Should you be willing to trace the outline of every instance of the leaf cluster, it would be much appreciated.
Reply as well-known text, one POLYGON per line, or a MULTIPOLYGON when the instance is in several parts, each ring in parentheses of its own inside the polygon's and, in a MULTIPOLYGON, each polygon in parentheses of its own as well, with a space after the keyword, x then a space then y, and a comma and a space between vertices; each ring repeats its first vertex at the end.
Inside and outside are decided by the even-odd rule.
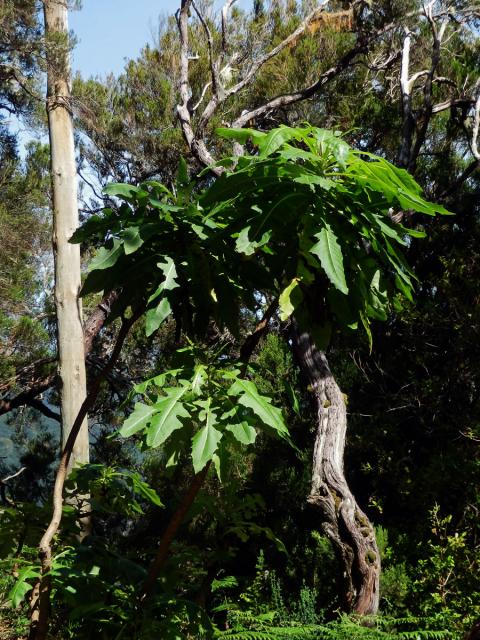
POLYGON ((163 446, 168 466, 176 464, 180 453, 186 446, 190 449, 195 473, 199 473, 207 463, 213 461, 219 477, 223 474, 222 470, 228 459, 229 447, 241 445, 248 446, 254 444, 259 428, 288 439, 288 431, 280 409, 272 405, 270 398, 259 393, 253 381, 244 379, 240 370, 234 366, 213 361, 197 363, 193 366, 167 371, 134 387, 133 395, 143 395, 148 402, 137 402, 133 411, 120 430, 121 435, 127 437, 140 432, 144 435, 146 446, 150 448, 163 446))

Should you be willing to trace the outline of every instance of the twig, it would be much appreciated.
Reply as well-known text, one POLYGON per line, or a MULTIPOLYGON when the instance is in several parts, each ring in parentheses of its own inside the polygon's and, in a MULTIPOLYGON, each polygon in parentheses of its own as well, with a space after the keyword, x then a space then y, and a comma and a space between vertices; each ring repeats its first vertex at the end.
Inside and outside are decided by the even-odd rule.
MULTIPOLYGON (((32 405, 32 401, 55 384, 57 377, 57 373, 55 372, 39 378, 31 379, 28 374, 34 368, 42 365, 53 364, 55 359, 41 359, 22 368, 11 378, 0 385, 0 392, 5 393, 21 379, 25 380, 24 384, 25 388, 15 396, 0 399, 0 416, 25 405, 32 405)), ((85 355, 87 356, 91 350, 94 339, 98 334, 103 326, 113 304, 118 296, 118 292, 109 292, 104 297, 91 314, 84 326, 84 335, 85 355)))
POLYGON ((51 520, 39 544, 39 556, 41 563, 41 577, 34 587, 31 600, 31 623, 29 640, 44 640, 47 634, 49 618, 51 582, 49 574, 52 562, 52 541, 58 530, 62 519, 63 499, 63 490, 67 474, 68 467, 75 442, 83 422, 94 403, 98 395, 103 378, 113 367, 120 354, 125 339, 133 323, 138 319, 141 312, 137 310, 131 318, 123 320, 115 345, 109 360, 92 385, 89 392, 81 406, 70 432, 62 453, 56 476, 53 494, 53 512, 51 520))
POLYGON ((226 33, 227 31, 227 25, 228 13, 231 7, 237 0, 227 0, 222 8, 221 14, 221 18, 222 24, 221 22, 222 32, 222 51, 224 55, 226 55, 228 46, 226 33))
POLYGON ((6 484, 11 480, 17 477, 23 473, 27 468, 25 465, 16 472, 0 480, 0 497, 3 502, 11 506, 15 506, 14 501, 7 497, 6 492, 6 484))
POLYGON ((310 98, 316 93, 325 85, 350 65, 357 55, 366 52, 366 45, 362 43, 357 45, 345 54, 338 63, 322 74, 316 82, 309 86, 292 93, 278 96, 258 107, 249 111, 244 112, 232 123, 232 127, 243 127, 250 121, 267 112, 310 98))
POLYGON ((480 83, 477 83, 479 92, 475 103, 474 114, 474 118, 472 134, 472 139, 471 144, 472 152, 477 161, 480 161, 480 152, 478 146, 478 140, 480 125, 480 83))

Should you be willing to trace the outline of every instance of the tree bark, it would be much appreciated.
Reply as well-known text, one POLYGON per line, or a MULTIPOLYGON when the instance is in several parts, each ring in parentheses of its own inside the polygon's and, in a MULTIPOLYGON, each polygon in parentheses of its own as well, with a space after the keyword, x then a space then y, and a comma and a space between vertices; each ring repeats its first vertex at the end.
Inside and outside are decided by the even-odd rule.
MULTIPOLYGON (((86 380, 82 309, 79 293, 81 282, 80 259, 80 248, 78 244, 70 244, 69 239, 78 226, 77 182, 71 109, 68 28, 68 9, 66 0, 44 0, 44 10, 47 63, 47 109, 50 145, 53 206, 53 243, 55 267, 55 303, 56 307, 59 368, 61 388, 62 448, 64 448, 73 424, 86 397, 86 380)), ((88 422, 85 416, 73 450, 69 468, 89 460, 88 422)))
POLYGON ((345 399, 330 370, 325 353, 317 349, 309 332, 301 332, 295 324, 292 335, 294 350, 302 372, 309 381, 317 414, 317 431, 314 448, 311 491, 307 501, 319 510, 323 521, 323 530, 331 541, 342 566, 342 596, 344 609, 362 615, 372 615, 378 611, 379 595, 380 557, 372 524, 357 504, 344 475, 344 452, 347 422, 345 399))

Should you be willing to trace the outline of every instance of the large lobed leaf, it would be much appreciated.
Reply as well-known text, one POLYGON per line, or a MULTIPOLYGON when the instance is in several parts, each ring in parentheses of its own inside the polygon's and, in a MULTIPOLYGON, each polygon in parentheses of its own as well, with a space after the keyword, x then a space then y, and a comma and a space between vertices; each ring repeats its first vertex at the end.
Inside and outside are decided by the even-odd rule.
POLYGON ((259 394, 255 384, 251 381, 237 378, 228 391, 228 395, 238 397, 238 402, 245 407, 250 408, 263 423, 270 427, 282 436, 288 436, 288 430, 283 418, 281 410, 271 404, 270 398, 259 394))

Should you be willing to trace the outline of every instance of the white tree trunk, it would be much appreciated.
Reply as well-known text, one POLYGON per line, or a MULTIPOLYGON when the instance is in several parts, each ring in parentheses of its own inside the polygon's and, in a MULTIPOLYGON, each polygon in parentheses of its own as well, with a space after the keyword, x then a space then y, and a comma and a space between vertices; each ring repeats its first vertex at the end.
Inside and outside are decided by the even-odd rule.
MULTIPOLYGON (((78 244, 70 244, 69 240, 78 225, 77 181, 71 109, 68 28, 68 9, 66 0, 44 0, 45 33, 47 46, 47 110, 50 142, 53 207, 53 243, 55 266, 55 301, 56 307, 59 368, 61 385, 62 449, 86 394, 86 380, 81 301, 78 294, 81 286, 80 249, 78 244)), ((86 418, 75 444, 70 466, 89 461, 88 425, 86 418)))

